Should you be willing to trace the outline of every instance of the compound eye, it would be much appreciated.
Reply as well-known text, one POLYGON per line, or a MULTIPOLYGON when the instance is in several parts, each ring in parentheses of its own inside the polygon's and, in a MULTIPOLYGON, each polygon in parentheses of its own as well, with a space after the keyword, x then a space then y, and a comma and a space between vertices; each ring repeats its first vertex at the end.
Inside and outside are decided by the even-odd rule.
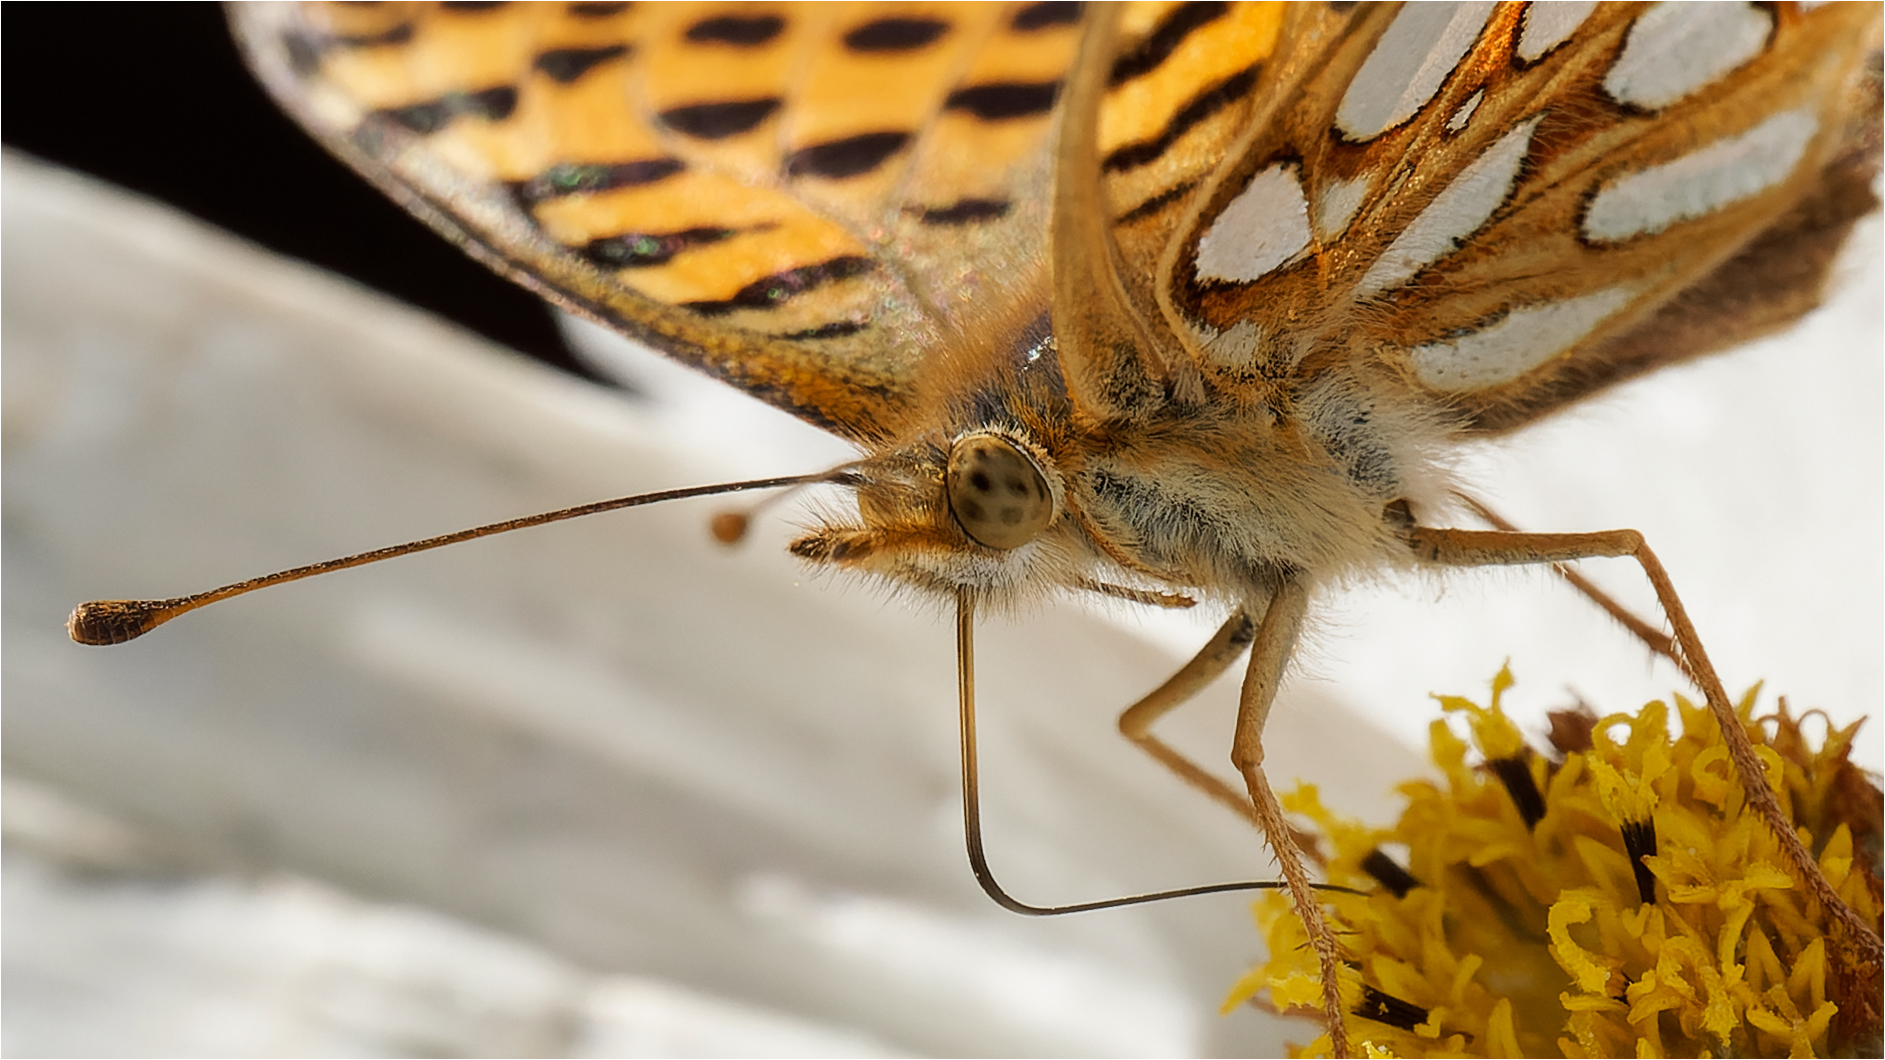
POLYGON ((953 517, 968 536, 982 545, 999 550, 1011 550, 1035 538, 1050 522, 1054 511, 1047 483, 1032 459, 1011 443, 995 435, 975 435, 958 440, 949 454, 945 487, 953 517))

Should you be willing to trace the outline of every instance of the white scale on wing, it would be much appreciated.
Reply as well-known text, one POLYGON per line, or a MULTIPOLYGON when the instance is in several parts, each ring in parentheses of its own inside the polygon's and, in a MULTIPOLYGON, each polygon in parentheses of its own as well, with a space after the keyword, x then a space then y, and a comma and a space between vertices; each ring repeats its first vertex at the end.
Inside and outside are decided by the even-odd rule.
POLYGON ((1431 100, 1474 43, 1496 6, 1492 3, 1418 3, 1405 6, 1375 46, 1348 87, 1338 107, 1336 125, 1351 141, 1364 142, 1408 120, 1431 100))
POLYGON ((1773 28, 1769 14, 1745 3, 1664 3, 1649 10, 1632 26, 1623 51, 1604 78, 1603 88, 1616 101, 1654 111, 1674 103, 1715 81, 1757 55, 1765 46, 1773 28))
POLYGON ((1506 133, 1468 166, 1414 218, 1366 272, 1357 286, 1356 296, 1363 299, 1404 283, 1422 269, 1455 249, 1460 242, 1482 226, 1508 197, 1530 144, 1531 136, 1540 118, 1534 116, 1506 133))
POLYGON ((1439 390, 1452 392, 1476 390, 1513 380, 1557 354, 1575 346, 1608 317, 1631 301, 1637 290, 1631 285, 1618 285, 1562 301, 1513 309, 1495 322, 1478 331, 1449 342, 1423 345, 1410 351, 1417 377, 1425 384, 1439 390))
POLYGON ((1245 189, 1224 208, 1198 243, 1196 273, 1201 280, 1252 281, 1295 259, 1307 249, 1311 239, 1307 204, 1294 164, 1274 165, 1256 174, 1245 189))
POLYGON ((1591 0, 1563 0, 1563 2, 1533 3, 1527 5, 1519 42, 1515 52, 1518 58, 1527 63, 1535 62, 1568 39, 1596 8, 1596 3, 1591 0))
POLYGON ((1604 186, 1593 198, 1582 227, 1587 239, 1611 243, 1662 231, 1675 223, 1700 217, 1781 183, 1792 173, 1819 128, 1815 112, 1802 108, 1777 113, 1744 133, 1720 141, 1668 163, 1634 172, 1604 186))

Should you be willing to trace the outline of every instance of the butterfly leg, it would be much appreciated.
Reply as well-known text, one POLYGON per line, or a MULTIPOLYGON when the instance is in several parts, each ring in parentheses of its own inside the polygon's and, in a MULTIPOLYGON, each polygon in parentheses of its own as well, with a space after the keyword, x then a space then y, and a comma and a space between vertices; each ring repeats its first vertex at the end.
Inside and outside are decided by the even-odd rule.
POLYGON ((1277 590, 1259 623, 1241 609, 1234 612, 1196 656, 1158 688, 1124 711, 1117 722, 1123 735, 1187 783, 1261 828, 1277 860, 1295 905, 1317 952, 1325 989, 1324 1009, 1335 1055, 1348 1056, 1344 1011, 1338 989, 1339 954, 1307 871, 1302 846, 1262 772, 1261 735, 1285 664, 1293 651, 1307 605, 1306 587, 1289 581, 1277 590), (1232 758, 1246 781, 1247 793, 1238 791, 1153 735, 1152 726, 1166 714, 1186 702, 1221 675, 1248 648, 1252 654, 1241 698, 1232 758))
POLYGON ((1340 959, 1336 941, 1311 882, 1303 854, 1263 770, 1262 734, 1285 668, 1294 651, 1307 609, 1308 589, 1302 581, 1286 579, 1280 583, 1255 630, 1245 679, 1241 691, 1231 756, 1233 764, 1245 781, 1254 815, 1269 844, 1318 959, 1323 988, 1324 1014, 1334 1056, 1350 1056, 1339 979, 1340 959))
POLYGON ((1247 796, 1201 767, 1152 733, 1152 727, 1166 714, 1184 704, 1223 674, 1249 647, 1256 635, 1256 623, 1241 609, 1236 610, 1195 657, 1159 687, 1125 710, 1118 719, 1119 730, 1127 739, 1193 787, 1254 824, 1260 823, 1247 796))
MULTIPOLYGON (((1256 624, 1241 608, 1234 611, 1209 642, 1189 662, 1163 684, 1124 711, 1117 722, 1123 736, 1197 790, 1258 827, 1262 824, 1248 795, 1217 777, 1159 738, 1150 730, 1167 714, 1186 703, 1223 674, 1250 646, 1256 635, 1256 624)), ((1313 839, 1291 826, 1299 846, 1313 850, 1313 839)))
MULTIPOLYGON (((1638 616, 1571 567, 1561 563, 1553 563, 1553 570, 1577 591, 1603 610, 1636 637, 1652 652, 1668 659, 1687 672, 1673 639, 1654 624, 1638 616)), ((1484 521, 1497 530, 1516 533, 1520 532, 1517 526, 1506 520, 1478 498, 1456 491, 1454 495, 1466 504, 1484 521)))
POLYGON ((1631 530, 1558 534, 1442 529, 1414 526, 1408 532, 1408 540, 1418 558, 1441 565, 1470 566, 1546 563, 1559 564, 1583 558, 1633 557, 1645 573, 1674 632, 1674 658, 1703 695, 1717 721, 1748 798, 1770 828, 1798 877, 1842 929, 1831 942, 1843 967, 1875 978, 1880 964, 1880 940, 1867 923, 1838 897, 1786 816, 1766 778, 1766 770, 1738 718, 1667 573, 1638 532, 1631 530))

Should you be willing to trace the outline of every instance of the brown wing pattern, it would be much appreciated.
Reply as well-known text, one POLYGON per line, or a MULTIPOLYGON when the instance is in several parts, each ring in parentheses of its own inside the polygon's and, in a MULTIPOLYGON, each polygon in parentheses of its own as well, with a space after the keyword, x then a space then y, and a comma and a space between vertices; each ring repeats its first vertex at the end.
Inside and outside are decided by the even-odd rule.
MULTIPOLYGON (((1363 5, 1350 16, 1309 4, 1276 13, 1224 11, 1211 25, 1243 18, 1249 64, 1221 83, 1248 95, 1208 101, 1223 122, 1198 121, 1134 173, 1117 169, 1118 147, 1105 165, 1126 283, 1146 283, 1133 302, 1159 301, 1158 320, 1221 385, 1268 385, 1355 358, 1378 358, 1412 385, 1452 404, 1478 429, 1514 427, 1615 379, 1732 344, 1791 320, 1816 302, 1825 267, 1852 220, 1876 205, 1867 187, 1877 165, 1878 88, 1865 62, 1878 51, 1878 5, 1742 5, 1699 31, 1680 23, 1685 5, 1534 5, 1500 4, 1363 5), (1743 49, 1721 69, 1686 69, 1650 44, 1743 49), (1635 212, 1678 211, 1659 225, 1607 219, 1619 200, 1635 212), (1716 198, 1688 212, 1657 199, 1656 180, 1668 194, 1716 198), (1784 172, 1764 174, 1751 159, 1792 151, 1784 172), (1726 153, 1715 185, 1688 172, 1726 153), (1725 26, 1744 35, 1725 44, 1694 37, 1725 26), (1266 18, 1279 26, 1265 52, 1266 18)), ((1205 112, 1206 97, 1194 95, 1172 111, 1205 112)))
POLYGON ((474 253, 532 288, 838 433, 860 439, 892 434, 911 403, 917 366, 938 346, 953 347, 1044 312, 1043 248, 1054 100, 1078 42, 1078 4, 415 4, 233 5, 232 19, 258 73, 285 105, 347 160, 474 253))

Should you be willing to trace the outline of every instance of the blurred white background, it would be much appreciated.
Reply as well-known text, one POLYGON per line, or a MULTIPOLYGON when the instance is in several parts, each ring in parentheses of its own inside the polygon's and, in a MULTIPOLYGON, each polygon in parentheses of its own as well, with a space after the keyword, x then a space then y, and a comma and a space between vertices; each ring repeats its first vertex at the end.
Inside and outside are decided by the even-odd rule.
MULTIPOLYGON (((5 169, 5 1051, 10 1054, 1264 1055, 1314 1029, 1215 1006, 1259 946, 1238 896, 1038 922, 999 912, 974 887, 960 853, 950 626, 937 613, 806 574, 783 553, 790 513, 730 553, 704 533, 712 502, 619 513, 324 578, 218 606, 115 650, 68 644, 60 623, 78 599, 180 594, 286 566, 533 511, 646 489, 819 468, 846 455, 828 437, 646 356, 625 363, 647 397, 615 395, 523 362, 429 318, 100 186, 12 158, 5 169)), ((1510 518, 1538 529, 1641 528, 1671 570, 1732 692, 1756 681, 1846 723, 1880 703, 1882 474, 1879 239, 1875 218, 1850 254, 1837 301, 1788 335, 1644 381, 1466 458, 1465 477, 1510 518)), ((1206 635, 1195 618, 1057 605, 1024 622, 985 624, 979 642, 990 857, 1023 899, 1055 903, 1270 872, 1257 837, 1126 747, 1111 727, 1116 711, 1159 681, 1206 635)), ((1386 822, 1394 783, 1418 773, 1433 690, 1478 695, 1507 656, 1520 680, 1509 701, 1532 729, 1576 694, 1606 712, 1681 688, 1678 677, 1546 573, 1506 571, 1355 587, 1320 600, 1310 642, 1271 725, 1272 777, 1314 779, 1337 807, 1386 822)), ((1226 682, 1169 725, 1174 740, 1212 764, 1224 761, 1234 689, 1226 682)), ((1613 560, 1593 573, 1649 611, 1635 568, 1613 560)), ((1881 744, 1871 729, 1860 754, 1877 769, 1881 744)))

